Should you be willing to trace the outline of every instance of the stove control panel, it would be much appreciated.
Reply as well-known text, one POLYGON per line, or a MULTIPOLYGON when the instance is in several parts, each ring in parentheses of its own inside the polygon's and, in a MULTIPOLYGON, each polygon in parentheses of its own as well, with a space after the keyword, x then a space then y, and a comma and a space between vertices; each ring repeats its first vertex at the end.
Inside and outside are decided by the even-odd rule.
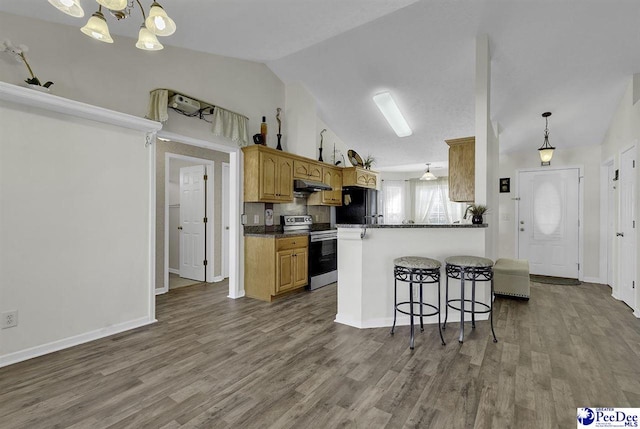
POLYGON ((283 215, 281 224, 284 226, 307 225, 312 225, 313 221, 312 220, 312 216, 308 215, 283 215))

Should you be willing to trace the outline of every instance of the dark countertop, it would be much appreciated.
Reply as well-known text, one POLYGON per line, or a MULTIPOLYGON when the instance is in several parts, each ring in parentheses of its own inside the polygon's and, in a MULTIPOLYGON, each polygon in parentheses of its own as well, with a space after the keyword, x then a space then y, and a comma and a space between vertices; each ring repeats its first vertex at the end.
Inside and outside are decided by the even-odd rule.
POLYGON ((309 236, 309 232, 305 231, 286 232, 278 231, 268 231, 270 232, 264 231, 266 232, 245 232, 244 235, 246 237, 252 237, 275 238, 280 238, 300 236, 309 236))
MULTIPOLYGON (((279 238, 297 236, 309 236, 309 231, 300 231, 282 232, 282 226, 278 225, 268 227, 261 225, 256 225, 254 226, 244 226, 244 236, 259 237, 268 237, 279 238)), ((336 230, 336 228, 331 228, 329 223, 312 224, 312 231, 317 231, 336 230)))
POLYGON ((488 224, 485 223, 481 224, 337 224, 336 227, 341 228, 386 228, 384 229, 391 228, 484 228, 488 227, 488 224))

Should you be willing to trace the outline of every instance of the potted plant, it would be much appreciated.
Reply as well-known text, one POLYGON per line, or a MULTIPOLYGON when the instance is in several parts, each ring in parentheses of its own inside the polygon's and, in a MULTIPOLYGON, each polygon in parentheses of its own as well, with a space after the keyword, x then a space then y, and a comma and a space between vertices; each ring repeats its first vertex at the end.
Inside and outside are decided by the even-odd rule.
POLYGON ((466 219, 469 212, 472 216, 472 224, 483 224, 483 215, 488 211, 488 207, 486 205, 476 204, 472 204, 467 207, 464 217, 466 219))
POLYGON ((374 157, 372 155, 368 155, 363 162, 363 165, 365 169, 370 170, 372 166, 376 162, 374 157))
POLYGON ((26 83, 36 89, 44 88, 44 90, 48 92, 49 88, 53 83, 52 81, 48 81, 43 84, 40 81, 35 75, 24 54, 29 51, 27 45, 22 45, 14 46, 9 40, 5 40, 0 43, 0 52, 7 52, 11 54, 15 57, 17 61, 20 61, 24 63, 31 77, 25 80, 26 83))

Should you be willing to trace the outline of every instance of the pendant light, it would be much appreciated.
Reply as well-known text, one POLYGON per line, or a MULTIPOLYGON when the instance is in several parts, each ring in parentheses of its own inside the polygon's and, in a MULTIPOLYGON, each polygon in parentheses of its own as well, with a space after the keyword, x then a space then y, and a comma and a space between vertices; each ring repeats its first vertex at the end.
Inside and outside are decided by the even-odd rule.
POLYGON ((120 11, 126 8, 127 6, 127 0, 96 0, 98 4, 99 4, 110 10, 115 11, 120 11))
POLYGON ((164 47, 158 40, 155 34, 148 30, 143 23, 140 27, 138 40, 135 46, 140 49, 145 50, 149 50, 154 51, 163 49, 164 47))
MULTIPOLYGON (((107 43, 114 43, 109 31, 108 25, 102 10, 103 6, 119 21, 132 16, 137 4, 141 12, 143 25, 139 28, 138 39, 135 45, 138 49, 154 51, 164 49, 163 45, 159 42, 157 36, 167 36, 173 34, 176 30, 176 24, 167 14, 161 5, 155 1, 151 4, 148 15, 139 0, 95 0, 99 5, 98 10, 89 19, 87 24, 80 30, 85 34, 97 40, 107 43)), ((56 8, 69 15, 76 17, 84 17, 84 11, 80 5, 80 0, 47 0, 56 8)))
POLYGON ((98 11, 93 14, 92 15, 85 26, 80 29, 85 34, 93 38, 102 42, 109 43, 113 43, 113 40, 110 35, 108 27, 104 16, 101 10, 102 6, 100 6, 98 11))
POLYGON ((420 178, 419 180, 436 180, 437 178, 434 174, 430 172, 430 163, 427 163, 427 168, 424 173, 420 178))
POLYGON ((541 166, 549 166, 552 158, 555 147, 551 146, 549 142, 548 117, 553 114, 550 112, 546 112, 541 115, 545 118, 546 123, 544 133, 544 141, 542 146, 538 149, 541 161, 541 166))
POLYGON ((79 0, 48 0, 50 4, 66 14, 76 18, 80 18, 84 16, 84 11, 79 3, 79 0))
POLYGON ((149 11, 149 15, 145 21, 145 25, 150 31, 159 36, 168 36, 174 33, 176 29, 175 22, 170 18, 168 16, 161 5, 154 1, 149 11))

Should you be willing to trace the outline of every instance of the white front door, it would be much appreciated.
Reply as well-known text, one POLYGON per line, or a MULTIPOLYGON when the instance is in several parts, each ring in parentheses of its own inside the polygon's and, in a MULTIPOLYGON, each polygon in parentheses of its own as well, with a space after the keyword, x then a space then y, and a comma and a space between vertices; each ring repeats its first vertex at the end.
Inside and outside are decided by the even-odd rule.
POLYGON ((222 278, 229 278, 229 216, 230 202, 229 198, 230 182, 230 167, 228 163, 222 163, 222 226, 222 278))
POLYGON ((620 156, 619 177, 619 217, 618 230, 616 234, 618 242, 619 256, 619 267, 618 296, 628 305, 635 310, 635 289, 636 255, 635 210, 636 198, 636 188, 635 169, 636 147, 634 146, 622 152, 620 156))
POLYGON ((205 188, 204 183, 205 165, 180 168, 180 277, 201 281, 205 281, 205 268, 204 264, 205 256, 205 188))
POLYGON ((579 253, 578 249, 579 229, 579 169, 569 169, 522 171, 518 173, 518 259, 528 259, 531 274, 571 278, 578 278, 579 270, 579 253))

